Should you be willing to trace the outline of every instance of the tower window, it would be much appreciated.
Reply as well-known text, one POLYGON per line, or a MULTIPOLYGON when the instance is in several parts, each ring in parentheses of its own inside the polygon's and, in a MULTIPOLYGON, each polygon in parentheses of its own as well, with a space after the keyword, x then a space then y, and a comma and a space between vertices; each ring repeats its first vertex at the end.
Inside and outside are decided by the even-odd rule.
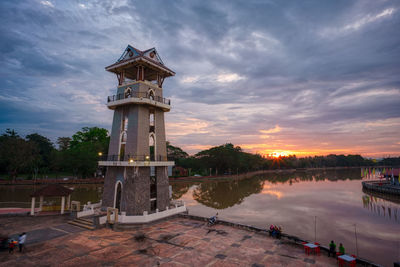
POLYGON ((126 143, 127 138, 127 134, 125 130, 122 134, 121 139, 121 143, 126 143))
POLYGON ((149 120, 150 126, 154 126, 155 124, 155 117, 153 112, 150 112, 149 118, 150 122, 149 120))
POLYGON ((127 137, 127 135, 126 131, 123 131, 121 135, 120 144, 119 158, 122 162, 124 160, 125 154, 125 149, 127 137))
POLYGON ((157 180, 156 176, 152 176, 151 178, 150 176, 150 203, 151 211, 154 212, 157 208, 157 180))
POLYGON ((127 98, 132 96, 132 89, 129 87, 127 87, 124 92, 124 97, 127 98))
POLYGON ((155 160, 155 141, 154 134, 150 134, 149 137, 149 150, 150 158, 152 161, 155 160))
POLYGON ((148 95, 149 99, 154 100, 154 94, 153 90, 150 89, 148 93, 148 95))
POLYGON ((123 114, 123 118, 121 128, 121 132, 123 131, 127 131, 128 129, 128 111, 126 110, 124 110, 123 114))

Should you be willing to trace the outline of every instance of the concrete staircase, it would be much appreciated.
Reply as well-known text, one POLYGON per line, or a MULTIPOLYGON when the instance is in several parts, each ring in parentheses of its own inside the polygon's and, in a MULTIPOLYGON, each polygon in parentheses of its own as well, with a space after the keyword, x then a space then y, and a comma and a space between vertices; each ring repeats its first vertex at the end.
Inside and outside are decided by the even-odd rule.
POLYGON ((76 218, 76 219, 72 221, 68 221, 69 224, 83 228, 90 230, 92 230, 96 229, 95 225, 93 223, 93 218, 76 218))

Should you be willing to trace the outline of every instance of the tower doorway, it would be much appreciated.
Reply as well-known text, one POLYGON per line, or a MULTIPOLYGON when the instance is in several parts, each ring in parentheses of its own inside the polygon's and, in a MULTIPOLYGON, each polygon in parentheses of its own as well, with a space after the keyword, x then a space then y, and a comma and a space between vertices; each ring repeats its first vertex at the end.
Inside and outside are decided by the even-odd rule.
MULTIPOLYGON (((151 212, 155 212, 157 208, 157 182, 156 173, 152 176, 150 178, 150 208, 151 212)), ((156 172, 156 168, 155 171, 156 172)))
POLYGON ((114 204, 115 202, 114 208, 118 209, 119 212, 120 210, 121 199, 122 191, 122 184, 119 180, 116 184, 115 195, 114 204))
POLYGON ((150 100, 154 100, 154 94, 153 90, 149 90, 148 95, 148 96, 150 100))

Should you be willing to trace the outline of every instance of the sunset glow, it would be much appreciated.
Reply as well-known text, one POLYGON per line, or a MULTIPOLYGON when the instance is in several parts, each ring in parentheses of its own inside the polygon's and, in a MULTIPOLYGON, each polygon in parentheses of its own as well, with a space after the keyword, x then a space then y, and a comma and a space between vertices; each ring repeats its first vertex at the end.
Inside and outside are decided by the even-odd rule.
POLYGON ((284 151, 280 151, 282 152, 274 152, 268 156, 276 157, 274 158, 289 156, 289 153, 284 151))

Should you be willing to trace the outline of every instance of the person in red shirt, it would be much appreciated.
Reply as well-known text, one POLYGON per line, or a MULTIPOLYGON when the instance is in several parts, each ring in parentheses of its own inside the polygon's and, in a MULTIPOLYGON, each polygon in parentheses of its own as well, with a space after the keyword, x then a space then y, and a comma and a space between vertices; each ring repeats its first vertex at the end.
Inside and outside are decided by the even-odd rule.
POLYGON ((15 246, 15 241, 12 239, 10 240, 8 246, 9 244, 9 254, 13 253, 15 246))

